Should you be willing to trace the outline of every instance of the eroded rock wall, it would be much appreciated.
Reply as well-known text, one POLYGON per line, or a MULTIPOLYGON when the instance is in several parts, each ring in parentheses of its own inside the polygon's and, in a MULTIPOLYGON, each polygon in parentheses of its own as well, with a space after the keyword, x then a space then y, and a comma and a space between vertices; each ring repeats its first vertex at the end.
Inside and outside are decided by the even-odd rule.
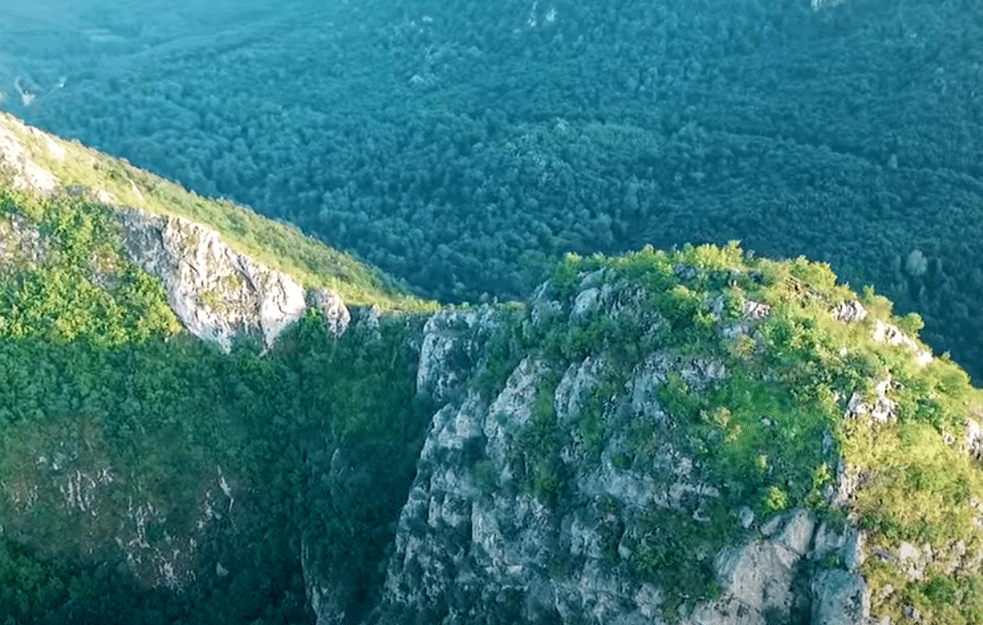
POLYGON ((181 217, 153 215, 136 209, 120 209, 119 213, 124 229, 124 241, 131 259, 146 271, 161 280, 167 292, 168 303, 187 330, 200 338, 217 344, 227 352, 238 336, 253 335, 260 337, 265 347, 269 348, 286 327, 300 318, 309 305, 316 305, 335 334, 344 333, 350 319, 349 312, 337 295, 324 289, 307 291, 288 275, 271 269, 244 255, 236 252, 223 242, 215 231, 181 217))
MULTIPOLYGON (((545 388, 559 426, 574 431, 602 387, 610 357, 601 350, 557 371, 553 362, 533 354, 521 359, 501 389, 490 395, 475 390, 470 376, 484 364, 480 334, 503 320, 488 309, 440 312, 425 325, 417 388, 439 402, 419 459, 417 474, 401 513, 380 603, 367 620, 373 624, 440 623, 447 625, 486 623, 752 625, 781 623, 868 624, 870 608, 869 590, 858 570, 863 561, 863 534, 851 525, 833 525, 800 508, 760 518, 748 508, 732 511, 747 531, 736 542, 708 555, 721 588, 715 598, 667 611, 668 591, 637 566, 648 511, 656 510, 700 521, 719 491, 699 462, 673 441, 676 424, 658 400, 657 390, 671 373, 680 375, 698 389, 729 374, 714 358, 659 349, 641 360, 615 397, 605 398, 600 416, 605 437, 593 451, 587 449, 592 443, 576 436, 559 451, 565 465, 577 468, 559 502, 544 501, 523 482, 528 460, 518 446, 523 433, 535 419, 545 388), (653 460, 644 466, 627 462, 632 429, 642 424, 655 435, 653 460)), ((539 294, 532 304, 531 321, 584 317, 599 309, 605 314, 632 315, 631 301, 587 280, 569 310, 539 294)), ((734 332, 746 332, 759 308, 745 306, 746 322, 734 332)))

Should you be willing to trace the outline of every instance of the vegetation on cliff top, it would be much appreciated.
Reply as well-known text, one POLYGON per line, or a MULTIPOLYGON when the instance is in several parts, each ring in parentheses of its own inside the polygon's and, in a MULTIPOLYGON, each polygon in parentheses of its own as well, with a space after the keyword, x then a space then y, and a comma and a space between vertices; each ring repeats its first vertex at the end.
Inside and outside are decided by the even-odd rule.
POLYGON ((536 399, 531 420, 516 441, 530 491, 549 504, 564 507, 572 478, 590 467, 570 460, 596 464, 601 449, 614 433, 603 428, 626 403, 626 383, 653 353, 670 354, 678 363, 713 362, 727 375, 697 382, 671 370, 662 383, 658 398, 674 426, 660 431, 639 423, 629 449, 612 460, 619 470, 649 471, 660 441, 669 440, 697 463, 706 483, 714 485, 721 495, 691 511, 653 510, 630 564, 668 590, 667 613, 719 592, 711 560, 721 547, 752 535, 758 525, 745 529, 737 512, 748 507, 762 523, 777 512, 804 506, 836 524, 848 520, 866 530, 869 556, 861 570, 872 587, 873 614, 900 620, 906 605, 916 607, 929 624, 977 623, 983 618, 983 578, 974 563, 983 546, 978 509, 983 499, 983 472, 967 440, 967 423, 983 421, 983 395, 970 385, 968 375, 945 355, 929 360, 916 335, 922 324, 917 315, 892 316, 890 303, 867 288, 861 296, 839 283, 828 266, 799 259, 783 262, 751 257, 733 245, 688 247, 674 253, 647 249, 617 258, 571 256, 557 267, 542 297, 557 301, 569 312, 587 288, 610 289, 621 306, 630 301, 633 313, 617 315, 603 307, 576 318, 563 315, 544 325, 527 312, 513 327, 512 350, 500 350, 497 359, 513 362, 524 353, 547 359, 552 371, 536 399), (589 356, 606 362, 598 387, 604 401, 588 402, 571 429, 557 425, 553 394, 560 373, 589 356), (835 481, 844 470, 861 478, 848 501, 835 501, 835 481), (835 308, 859 301, 870 314, 847 322, 834 317, 835 308), (874 336, 889 323, 914 341, 895 345, 874 336), (897 559, 907 544, 934 555, 916 563, 897 559), (889 408, 883 416, 855 409, 858 400, 871 407, 880 399, 889 408), (596 440, 595 450, 578 456, 569 450, 588 447, 596 440), (757 319, 748 311, 759 305, 768 312, 757 319), (915 566, 921 573, 910 576, 906 567, 915 566))

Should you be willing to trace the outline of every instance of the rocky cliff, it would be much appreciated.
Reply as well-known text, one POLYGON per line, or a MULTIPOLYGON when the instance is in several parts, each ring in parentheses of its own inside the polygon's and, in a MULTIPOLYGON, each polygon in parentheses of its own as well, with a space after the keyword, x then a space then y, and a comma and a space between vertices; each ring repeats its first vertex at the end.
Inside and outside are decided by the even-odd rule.
POLYGON ((166 290, 169 305, 187 330, 199 338, 213 342, 228 352, 234 340, 258 334, 267 350, 287 326, 299 319, 310 305, 315 304, 335 334, 344 333, 350 319, 349 311, 339 296, 327 289, 305 289, 288 275, 271 269, 242 254, 233 251, 215 231, 184 218, 155 216, 139 210, 125 208, 118 211, 127 251, 134 262, 162 282, 166 290))
MULTIPOLYGON (((820 267, 747 264, 733 248, 722 253, 706 249, 671 255, 648 251, 627 259, 572 261, 521 310, 472 309, 436 313, 425 326, 417 378, 417 390, 440 404, 433 417, 398 524, 379 603, 369 616, 369 623, 578 623, 732 625, 971 622, 973 611, 944 604, 977 582, 981 555, 979 493, 966 488, 945 517, 888 503, 891 497, 944 498, 946 462, 969 455, 980 408, 961 401, 933 426, 921 428, 909 403, 913 385, 926 391, 927 370, 940 367, 959 380, 955 366, 938 361, 883 314, 885 301, 868 297, 875 315, 820 267), (857 439, 893 438, 907 427, 927 438, 916 445, 885 443, 874 459, 859 452, 857 439), (900 462, 940 481, 904 493, 897 489, 912 482, 893 473, 900 462), (890 454, 937 454, 934 469, 890 454)), ((979 466, 963 462, 962 483, 978 483, 979 466)), ((318 623, 343 622, 323 612, 318 623)))
MULTIPOLYGON (((711 534, 708 506, 720 497, 721 486, 678 437, 679 421, 659 400, 659 390, 675 372, 692 388, 704 389, 728 375, 727 367, 712 352, 681 355, 681 349, 654 346, 616 387, 608 379, 616 358, 600 345, 586 347, 584 357, 561 365, 534 349, 510 372, 503 388, 488 396, 468 387, 458 363, 476 360, 473 331, 494 319, 487 310, 438 314, 426 325, 417 388, 447 402, 436 414, 420 457, 418 473, 401 514, 378 622, 509 623, 726 623, 807 622, 811 611, 815 623, 863 623, 870 612, 867 589, 856 568, 861 562, 856 528, 831 528, 803 509, 769 515, 763 524, 749 506, 731 511, 746 533, 733 544, 703 545, 692 554, 719 596, 665 613, 674 589, 647 574, 638 561, 645 550, 686 549, 690 546, 672 536, 673 523, 693 524, 711 534), (556 446, 545 493, 525 483, 531 457, 542 450, 520 448, 532 427, 543 427, 559 440, 534 444, 556 446), (849 564, 834 570, 808 566, 832 557, 849 564), (643 462, 636 457, 639 444, 649 448, 643 462), (630 440, 644 429, 647 442, 630 440), (670 541, 666 546, 648 544, 653 540, 670 541)), ((611 279, 594 274, 564 302, 541 289, 532 303, 528 323, 580 325, 589 317, 636 323, 644 334, 661 321, 646 315, 634 285, 612 286, 611 279)), ((749 323, 760 306, 748 301, 747 314, 733 324, 749 323)))

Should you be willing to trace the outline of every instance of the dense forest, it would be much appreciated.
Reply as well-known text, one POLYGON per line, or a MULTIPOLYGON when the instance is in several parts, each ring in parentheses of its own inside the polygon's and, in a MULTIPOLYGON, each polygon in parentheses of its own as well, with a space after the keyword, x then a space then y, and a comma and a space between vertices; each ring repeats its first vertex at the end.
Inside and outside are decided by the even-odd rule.
POLYGON ((564 252, 608 252, 740 239, 746 249, 773 256, 805 256, 830 263, 840 276, 858 286, 873 284, 905 310, 918 310, 926 320, 925 338, 981 376, 983 271, 980 267, 983 127, 983 94, 978 87, 983 67, 983 12, 977 4, 878 0, 811 5, 803 0, 735 3, 648 1, 453 3, 405 0, 393 3, 303 4, 244 23, 208 21, 215 33, 162 43, 147 14, 94 15, 115 37, 112 44, 91 37, 33 47, 12 37, 7 52, 32 67, 37 100, 9 97, 3 105, 46 129, 80 140, 174 179, 203 194, 225 196, 287 221, 408 281, 422 293, 448 301, 519 297, 540 281, 547 266, 564 252))

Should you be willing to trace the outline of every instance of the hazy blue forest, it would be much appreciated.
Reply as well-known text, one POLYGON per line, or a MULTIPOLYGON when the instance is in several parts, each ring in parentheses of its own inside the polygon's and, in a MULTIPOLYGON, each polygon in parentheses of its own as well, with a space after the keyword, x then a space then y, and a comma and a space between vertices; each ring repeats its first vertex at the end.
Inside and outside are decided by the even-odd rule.
POLYGON ((925 336, 939 352, 947 350, 980 379, 983 327, 983 130, 983 5, 965 1, 851 0, 810 5, 809 0, 595 0, 318 2, 145 3, 121 12, 113 2, 73 3, 6 3, 0 33, 4 107, 43 128, 81 141, 181 182, 201 194, 225 196, 289 222, 406 280, 421 293, 447 301, 520 297, 539 281, 550 261, 566 252, 607 252, 736 239, 759 254, 824 260, 856 288, 871 283, 905 310, 918 310, 926 320, 925 336))

